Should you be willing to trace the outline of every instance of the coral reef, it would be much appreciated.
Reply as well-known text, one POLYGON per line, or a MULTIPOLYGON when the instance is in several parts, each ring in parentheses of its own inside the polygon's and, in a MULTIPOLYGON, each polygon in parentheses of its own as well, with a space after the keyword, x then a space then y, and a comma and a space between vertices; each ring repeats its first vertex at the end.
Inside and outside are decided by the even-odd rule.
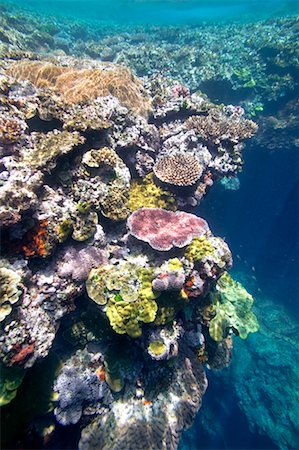
MULTIPOLYGON (((161 75, 140 80, 123 66, 62 54, 21 53, 23 46, 43 45, 53 49, 62 47, 68 52, 71 47, 62 34, 51 27, 42 33, 38 27, 35 34, 19 32, 19 49, 9 40, 0 69, 0 139, 1 143, 0 212, 5 257, 1 271, 1 306, 5 310, 1 324, 0 357, 6 373, 2 389, 2 401, 7 403, 14 398, 24 370, 57 351, 60 361, 47 411, 54 409, 55 420, 62 425, 75 425, 82 430, 79 448, 139 448, 141 438, 146 448, 176 448, 182 431, 191 425, 198 410, 207 384, 203 363, 215 368, 227 366, 230 359, 230 332, 239 333, 242 338, 257 325, 251 312, 252 297, 224 274, 232 266, 232 257, 226 242, 213 235, 206 221, 188 211, 197 205, 216 179, 235 175, 242 165, 243 141, 254 134, 255 125, 243 117, 243 108, 216 106, 200 92, 193 94, 183 85, 161 75), (213 340, 213 325, 220 317, 221 307, 227 307, 222 339, 213 340), (250 318, 251 326, 242 323, 250 318)), ((88 52, 97 55, 97 47, 88 43, 88 52)))
POLYGON ((169 192, 156 185, 153 179, 153 175, 154 174, 150 173, 141 180, 133 180, 131 184, 129 195, 129 201, 128 206, 131 211, 134 211, 138 209, 143 207, 148 208, 160 208, 170 210, 176 210, 176 204, 175 197, 169 192))

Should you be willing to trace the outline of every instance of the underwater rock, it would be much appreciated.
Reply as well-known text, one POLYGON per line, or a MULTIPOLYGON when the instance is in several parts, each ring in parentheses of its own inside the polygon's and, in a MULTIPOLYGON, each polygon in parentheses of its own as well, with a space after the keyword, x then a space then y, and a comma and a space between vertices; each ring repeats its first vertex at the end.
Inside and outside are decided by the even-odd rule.
POLYGON ((156 208, 141 208, 131 214, 127 221, 127 225, 132 236, 140 240, 148 243, 154 249, 161 251, 167 251, 174 247, 182 248, 188 245, 194 236, 204 234, 208 229, 208 225, 204 220, 194 215, 183 212, 173 212, 156 208))
POLYGON ((99 417, 83 430, 79 445, 80 450, 97 448, 101 449, 109 445, 120 448, 140 449, 140 441, 144 449, 165 448, 173 449, 177 448, 178 442, 183 429, 189 427, 193 421, 195 415, 201 404, 201 399, 207 387, 207 381, 201 364, 187 348, 182 347, 181 352, 173 364, 171 380, 167 381, 168 368, 157 370, 151 370, 148 379, 145 384, 146 399, 135 397, 128 392, 114 399, 110 407, 103 411, 99 417), (163 392, 157 391, 156 387, 163 378, 164 384, 163 392))

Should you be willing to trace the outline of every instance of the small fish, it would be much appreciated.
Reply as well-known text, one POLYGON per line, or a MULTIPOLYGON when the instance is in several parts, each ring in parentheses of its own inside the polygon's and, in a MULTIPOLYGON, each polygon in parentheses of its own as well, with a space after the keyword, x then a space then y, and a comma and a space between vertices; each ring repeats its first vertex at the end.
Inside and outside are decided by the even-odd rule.
POLYGON ((256 270, 254 266, 251 267, 253 268, 251 268, 254 273, 256 270))
POLYGON ((236 256, 240 261, 241 259, 241 258, 239 254, 237 254, 236 256))
POLYGON ((148 400, 144 399, 146 400, 143 400, 143 404, 146 406, 148 406, 152 405, 152 402, 148 400))

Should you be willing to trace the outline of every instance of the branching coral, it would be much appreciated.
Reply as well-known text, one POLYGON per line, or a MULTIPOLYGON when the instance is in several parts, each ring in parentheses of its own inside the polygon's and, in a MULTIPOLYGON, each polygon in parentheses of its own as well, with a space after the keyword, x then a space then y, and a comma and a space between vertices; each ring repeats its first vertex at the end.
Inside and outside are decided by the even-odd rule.
POLYGON ((216 315, 210 322, 209 327, 209 332, 212 338, 216 341, 222 341, 230 330, 238 334, 242 339, 246 339, 249 333, 253 333, 257 331, 259 327, 257 319, 255 315, 252 311, 252 307, 254 300, 252 296, 246 291, 240 283, 233 280, 228 273, 224 273, 217 282, 216 287, 216 291, 213 297, 214 306, 216 315))
POLYGON ((203 172, 203 168, 197 158, 191 154, 181 153, 177 153, 172 155, 166 155, 159 158, 153 168, 154 174, 159 180, 163 182, 174 186, 185 187, 194 185, 200 178, 203 172))
POLYGON ((76 103, 87 102, 91 99, 111 95, 117 98, 127 107, 138 113, 147 113, 150 108, 150 100, 146 95, 139 80, 125 67, 112 64, 103 64, 102 69, 79 69, 75 68, 58 66, 47 62, 20 61, 13 64, 9 70, 9 74, 20 80, 29 80, 34 85, 39 88, 47 88, 61 95, 68 104, 76 103))
POLYGON ((193 116, 186 120, 186 124, 187 128, 194 130, 200 135, 200 137, 206 141, 216 144, 220 144, 221 141, 229 141, 236 143, 244 139, 252 137, 257 132, 257 126, 253 121, 243 118, 240 114, 232 113, 228 110, 223 110, 219 108, 211 108, 207 116, 193 116))

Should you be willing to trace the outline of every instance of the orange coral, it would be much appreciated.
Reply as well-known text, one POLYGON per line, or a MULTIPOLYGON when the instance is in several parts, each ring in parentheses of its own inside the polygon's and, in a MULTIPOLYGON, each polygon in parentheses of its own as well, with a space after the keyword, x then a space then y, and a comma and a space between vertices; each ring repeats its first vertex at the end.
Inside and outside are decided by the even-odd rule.
POLYGON ((24 253, 26 257, 37 256, 47 256, 47 245, 49 240, 47 232, 48 220, 43 220, 38 222, 39 223, 27 232, 21 245, 21 249, 24 253))
POLYGON ((106 375, 105 370, 103 366, 102 366, 98 368, 95 373, 96 373, 96 374, 100 380, 101 381, 105 381, 106 379, 106 375))
POLYGON ((132 74, 127 68, 113 64, 105 64, 102 68, 94 69, 80 69, 69 67, 58 66, 51 63, 38 61, 18 61, 11 66, 9 70, 9 74, 19 80, 30 80, 32 84, 38 88, 47 88, 61 95, 67 104, 71 104, 84 102, 101 97, 112 95, 119 99, 119 101, 136 113, 146 114, 150 108, 150 101, 143 88, 139 79, 132 74))

